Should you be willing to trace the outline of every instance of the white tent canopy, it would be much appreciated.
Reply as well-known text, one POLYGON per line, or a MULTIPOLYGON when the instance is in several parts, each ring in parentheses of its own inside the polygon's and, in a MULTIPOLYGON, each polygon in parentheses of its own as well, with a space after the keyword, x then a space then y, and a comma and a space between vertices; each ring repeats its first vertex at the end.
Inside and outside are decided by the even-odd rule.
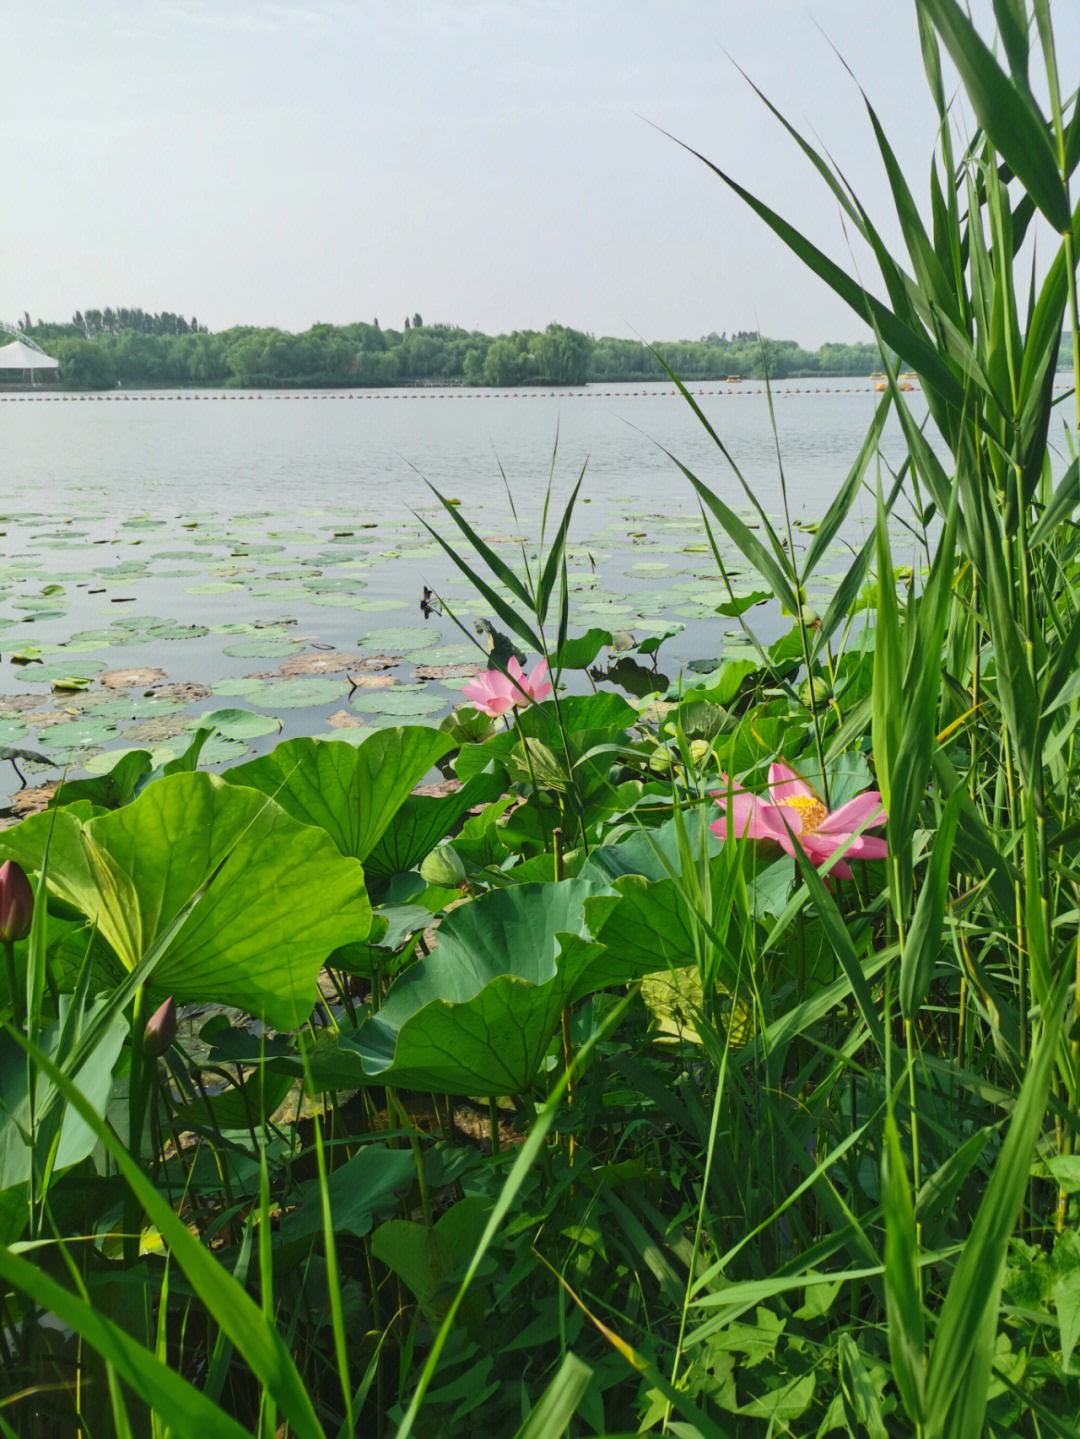
POLYGON ((59 361, 29 346, 20 340, 15 340, 0 347, 0 369, 14 369, 18 370, 45 369, 53 370, 59 368, 59 361))

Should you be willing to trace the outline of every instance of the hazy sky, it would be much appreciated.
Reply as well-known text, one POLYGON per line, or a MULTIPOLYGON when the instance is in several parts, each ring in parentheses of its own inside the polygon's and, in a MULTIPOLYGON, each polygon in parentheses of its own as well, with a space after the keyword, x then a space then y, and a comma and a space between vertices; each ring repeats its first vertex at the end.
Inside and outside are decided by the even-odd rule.
MULTIPOLYGON (((600 334, 668 339, 749 328, 810 343, 863 337, 860 322, 794 262, 733 194, 653 126, 681 137, 794 220, 835 257, 851 262, 834 201, 732 65, 731 55, 792 120, 829 150, 873 213, 887 220, 887 193, 860 95, 829 44, 836 45, 871 98, 921 200, 936 123, 924 83, 912 0, 425 0, 129 0, 5 0, 0 7, 0 45, 7 61, 0 110, 0 318, 68 318, 76 308, 123 304, 193 314, 213 329, 249 322, 301 330, 316 321, 372 320, 398 327, 407 313, 493 332, 557 321, 600 334)), ((1080 70, 1080 4, 1058 0, 1054 7, 1065 87, 1080 70)))

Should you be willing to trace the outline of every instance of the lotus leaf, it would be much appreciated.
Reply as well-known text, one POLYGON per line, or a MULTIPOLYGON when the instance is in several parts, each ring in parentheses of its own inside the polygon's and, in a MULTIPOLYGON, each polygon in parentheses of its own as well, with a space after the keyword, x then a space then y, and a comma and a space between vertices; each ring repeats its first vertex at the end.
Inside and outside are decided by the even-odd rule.
POLYGON ((354 1035, 341 1033, 335 1045, 317 1046, 310 1060, 316 1086, 325 1087, 378 1083, 450 1094, 516 1094, 528 1091, 541 1064, 564 1007, 575 995, 592 989, 591 974, 605 951, 587 935, 585 902, 594 905, 594 920, 600 922, 616 901, 599 886, 569 879, 558 884, 530 884, 491 891, 454 911, 441 924, 436 951, 410 968, 391 988, 384 1005, 354 1035))
POLYGON ((453 793, 441 796, 410 794, 396 812, 379 840, 366 857, 366 869, 369 876, 385 876, 415 868, 450 831, 462 816, 474 807, 494 800, 501 791, 500 781, 495 776, 479 775, 453 793))
MULTIPOLYGON (((25 1139, 33 1130, 26 1055, 7 1034, 0 1035, 0 1131, 0 1191, 25 1191, 36 1155, 25 1139)), ((99 1115, 104 1115, 112 1089, 112 1072, 128 1029, 124 1016, 118 1013, 102 1032, 93 1051, 73 1077, 83 1095, 99 1115)), ((45 1127, 38 1126, 36 1163, 39 1169, 55 1138, 59 1121, 59 1137, 52 1163, 56 1174, 84 1159, 94 1149, 95 1135, 74 1111, 57 1109, 45 1127)), ((70 1022, 71 1000, 65 995, 60 1002, 60 1020, 43 1033, 38 1041, 51 1059, 58 1059, 64 1025, 70 1022)), ((76 1037, 94 1026, 107 1006, 104 999, 86 1010, 68 1036, 69 1047, 76 1037)), ((43 1072, 36 1070, 33 1112, 40 1114, 53 1084, 43 1072)), ((20 1219, 5 1237, 16 1238, 28 1211, 23 1197, 20 1219)), ((0 1207, 5 1213, 11 1207, 5 1204, 0 1207)))
POLYGON ((266 755, 229 771, 224 777, 230 785, 251 787, 268 795, 299 822, 326 830, 342 854, 366 860, 408 796, 432 766, 452 748, 452 740, 444 733, 417 725, 377 730, 357 745, 338 740, 297 739, 285 742, 266 755))
POLYGON ((39 872, 47 848, 49 891, 90 918, 127 968, 132 968, 198 890, 214 879, 153 974, 154 989, 173 994, 178 1002, 217 1001, 243 1007, 279 1028, 294 1027, 308 1015, 316 997, 316 976, 326 956, 339 945, 367 936, 371 915, 360 866, 266 797, 204 773, 177 773, 154 782, 130 805, 83 822, 68 810, 34 816, 2 834, 0 855, 39 872))

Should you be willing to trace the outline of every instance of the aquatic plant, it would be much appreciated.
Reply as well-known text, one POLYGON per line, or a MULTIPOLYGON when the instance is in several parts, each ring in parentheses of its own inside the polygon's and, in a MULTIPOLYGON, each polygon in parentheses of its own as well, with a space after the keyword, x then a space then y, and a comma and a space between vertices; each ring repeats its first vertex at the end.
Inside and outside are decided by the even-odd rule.
POLYGON ((710 827, 720 840, 730 837, 772 842, 794 857, 797 844, 817 867, 829 862, 829 873, 837 878, 852 879, 848 859, 884 859, 887 854, 886 841, 862 832, 886 824, 880 793, 868 790, 831 811, 814 788, 786 764, 776 761, 770 764, 767 795, 760 797, 721 776, 722 788, 713 793, 720 803, 721 815, 710 827), (844 858, 832 859, 839 852, 844 858))

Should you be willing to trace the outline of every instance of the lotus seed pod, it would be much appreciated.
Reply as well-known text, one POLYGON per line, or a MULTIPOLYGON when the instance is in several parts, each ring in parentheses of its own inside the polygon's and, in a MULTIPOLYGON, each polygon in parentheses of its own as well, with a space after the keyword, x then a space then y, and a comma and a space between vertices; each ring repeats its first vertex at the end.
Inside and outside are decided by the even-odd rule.
POLYGON ((7 944, 25 938, 30 932, 34 906, 33 890, 23 869, 15 862, 9 860, 0 865, 0 939, 7 944))
POLYGON ((671 773, 676 763, 675 757, 671 750, 661 745, 656 747, 649 759, 649 768, 657 775, 665 776, 671 773))
POLYGON ((808 679, 804 681, 799 690, 799 699, 806 708, 821 708, 829 702, 832 694, 831 686, 823 676, 815 676, 812 680, 808 679))
POLYGON ((458 888, 466 882, 467 878, 464 866, 458 854, 451 845, 445 844, 437 847, 426 857, 420 867, 421 877, 430 885, 440 888, 458 888))
POLYGON ((805 605, 801 607, 800 616, 802 623, 809 628, 817 628, 820 624, 820 614, 813 606, 805 605))

